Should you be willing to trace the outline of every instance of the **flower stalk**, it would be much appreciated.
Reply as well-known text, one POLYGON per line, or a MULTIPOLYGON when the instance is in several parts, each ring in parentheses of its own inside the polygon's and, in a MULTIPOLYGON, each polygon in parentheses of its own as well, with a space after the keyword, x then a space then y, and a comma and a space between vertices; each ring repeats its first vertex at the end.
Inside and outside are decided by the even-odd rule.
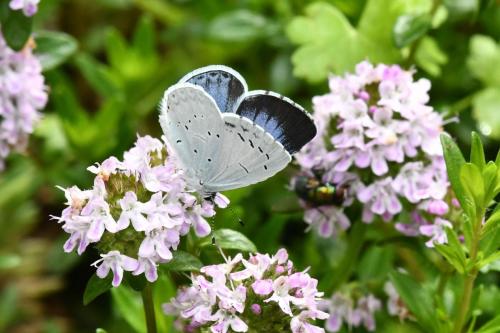
POLYGON ((153 297, 152 284, 147 283, 141 294, 142 298, 146 321, 147 333, 157 333, 156 320, 155 314, 153 297))

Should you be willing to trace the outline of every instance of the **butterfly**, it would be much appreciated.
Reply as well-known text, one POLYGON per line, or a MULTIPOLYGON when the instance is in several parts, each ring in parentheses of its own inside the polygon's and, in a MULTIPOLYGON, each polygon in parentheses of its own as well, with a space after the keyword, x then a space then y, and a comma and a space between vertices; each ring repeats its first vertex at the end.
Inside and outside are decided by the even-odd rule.
POLYGON ((312 119, 303 108, 288 98, 273 92, 261 90, 249 91, 243 77, 233 69, 220 65, 212 65, 195 70, 187 74, 176 84, 167 89, 160 104, 160 123, 169 146, 180 163, 190 187, 204 195, 244 187, 267 179, 286 167, 291 160, 291 155, 299 150, 316 135, 316 128, 312 119))

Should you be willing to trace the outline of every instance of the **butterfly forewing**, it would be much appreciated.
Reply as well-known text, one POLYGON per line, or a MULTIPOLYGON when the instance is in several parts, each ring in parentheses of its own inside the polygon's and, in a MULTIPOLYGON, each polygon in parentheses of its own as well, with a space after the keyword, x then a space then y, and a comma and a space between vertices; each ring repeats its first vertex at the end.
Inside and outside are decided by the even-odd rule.
POLYGON ((234 108, 239 99, 247 90, 247 86, 245 81, 239 73, 228 67, 220 65, 213 65, 198 69, 188 74, 179 81, 181 83, 187 82, 201 87, 213 98, 220 109, 221 112, 234 112, 234 108))
POLYGON ((316 128, 311 118, 304 109, 289 99, 285 97, 275 93, 267 91, 252 91, 247 93, 237 107, 235 113, 249 119, 262 127, 284 146, 291 155, 299 150, 316 135, 316 128))

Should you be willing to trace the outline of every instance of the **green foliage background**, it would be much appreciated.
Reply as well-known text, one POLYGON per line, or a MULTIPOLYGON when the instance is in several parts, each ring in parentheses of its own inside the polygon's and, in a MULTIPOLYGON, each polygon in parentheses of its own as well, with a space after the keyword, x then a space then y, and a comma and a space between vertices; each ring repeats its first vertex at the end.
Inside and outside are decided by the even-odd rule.
MULTIPOLYGON (((90 187, 92 178, 86 167, 111 155, 119 156, 133 144, 137 134, 159 136, 161 132, 157 119, 157 105, 165 89, 191 70, 208 64, 225 64, 241 72, 252 89, 270 89, 289 96, 310 110, 312 97, 327 92, 327 78, 330 73, 341 74, 352 69, 361 60, 401 64, 432 80, 431 103, 438 111, 460 119, 445 128, 457 138, 460 146, 467 150, 471 129, 482 133, 487 157, 494 160, 500 137, 500 2, 492 0, 356 0, 305 1, 227 0, 43 0, 32 23, 35 41, 50 91, 50 102, 25 154, 11 156, 0 180, 0 332, 89 332, 103 326, 108 332, 141 331, 142 310, 135 294, 129 290, 118 289, 85 307, 82 302, 83 290, 93 271, 87 266, 96 259, 96 252, 88 251, 82 258, 62 253, 62 245, 66 236, 49 216, 61 214, 64 198, 54 185, 90 187)), ((252 240, 261 252, 274 252, 281 246, 287 246, 296 265, 301 268, 311 267, 311 274, 320 279, 323 290, 335 283, 335 269, 347 246, 342 237, 333 241, 320 239, 313 233, 306 233, 301 211, 293 194, 286 187, 296 169, 293 165, 269 181, 229 193, 233 209, 219 212, 214 222, 217 229, 234 228, 252 240), (235 216, 240 216, 246 225, 240 227, 235 216)), ((416 240, 403 239, 395 246, 379 246, 390 227, 382 225, 369 232, 370 246, 352 269, 360 282, 377 284, 388 277, 388 272, 403 263, 418 281, 429 281, 418 288, 421 295, 434 287, 437 268, 428 264, 428 259, 438 262, 437 254, 425 252, 416 240)), ((499 275, 494 273, 483 277, 483 293, 475 299, 486 319, 498 313, 500 306, 499 275)), ((186 280, 181 274, 163 277, 156 289, 158 303, 165 301, 175 293, 175 284, 186 280)), ((420 332, 415 324, 403 325, 383 314, 376 318, 380 332, 420 332)), ((203 259, 207 262, 217 260, 217 255, 208 251, 203 259)), ((451 288, 460 289, 459 279, 450 281, 451 288)), ((171 319, 166 318, 162 328, 170 330, 171 319)))

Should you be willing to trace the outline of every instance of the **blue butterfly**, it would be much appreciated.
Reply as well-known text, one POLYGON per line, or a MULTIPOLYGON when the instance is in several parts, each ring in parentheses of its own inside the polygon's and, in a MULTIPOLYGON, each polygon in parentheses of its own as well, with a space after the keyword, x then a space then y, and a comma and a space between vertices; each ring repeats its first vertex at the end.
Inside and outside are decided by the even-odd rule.
POLYGON ((316 135, 316 128, 312 119, 304 109, 291 100, 276 93, 262 90, 248 91, 247 84, 241 75, 231 68, 220 65, 213 65, 198 69, 184 76, 180 81, 165 92, 160 108, 160 123, 169 144, 178 158, 186 175, 190 186, 201 193, 206 194, 244 187, 267 179, 286 167, 291 160, 291 155, 299 150, 316 135))

